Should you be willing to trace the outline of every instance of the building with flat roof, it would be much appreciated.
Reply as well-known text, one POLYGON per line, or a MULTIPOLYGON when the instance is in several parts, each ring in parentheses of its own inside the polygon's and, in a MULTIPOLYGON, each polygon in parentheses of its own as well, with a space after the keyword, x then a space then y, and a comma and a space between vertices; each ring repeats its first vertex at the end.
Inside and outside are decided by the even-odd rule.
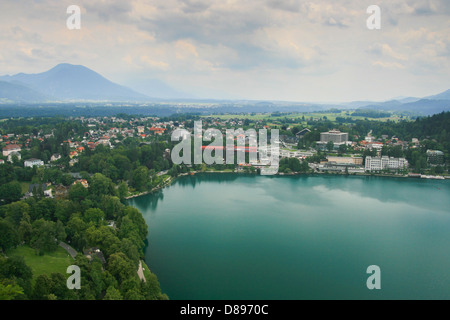
POLYGON ((366 158, 365 167, 365 171, 379 171, 388 169, 389 170, 399 170, 404 169, 408 167, 408 161, 404 158, 397 158, 385 156, 379 157, 375 157, 367 156, 366 158))
POLYGON ((363 163, 363 158, 361 157, 342 157, 332 156, 328 156, 327 159, 329 163, 343 164, 346 165, 362 165, 363 163))
POLYGON ((444 154, 442 151, 436 150, 427 150, 426 155, 427 153, 427 160, 429 164, 439 165, 444 164, 444 154))
POLYGON ((340 145, 345 144, 349 144, 348 137, 348 133, 342 132, 338 130, 333 130, 326 132, 322 132, 320 135, 320 140, 316 144, 319 149, 325 149, 328 142, 333 142, 334 146, 334 148, 338 148, 339 146, 340 145))
POLYGON ((35 166, 43 166, 44 164, 43 160, 32 158, 31 159, 25 160, 24 163, 24 167, 31 167, 31 168, 35 166))
POLYGON ((336 144, 340 144, 345 143, 348 141, 348 133, 341 132, 338 130, 332 130, 328 132, 322 132, 320 135, 320 142, 322 142, 327 143, 331 141, 336 144))

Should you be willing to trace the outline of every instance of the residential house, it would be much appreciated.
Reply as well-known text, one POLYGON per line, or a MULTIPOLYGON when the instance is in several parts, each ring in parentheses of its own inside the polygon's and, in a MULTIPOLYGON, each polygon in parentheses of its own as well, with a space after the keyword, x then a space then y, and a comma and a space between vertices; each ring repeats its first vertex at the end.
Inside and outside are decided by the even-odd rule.
POLYGON ((42 160, 34 158, 30 158, 32 159, 25 160, 24 163, 24 167, 29 167, 31 168, 35 166, 39 167, 44 165, 44 162, 42 160))
POLYGON ((19 145, 15 144, 10 144, 6 146, 2 149, 3 155, 3 156, 8 157, 11 153, 16 152, 18 152, 17 153, 21 151, 21 147, 19 145))
POLYGON ((60 159, 61 159, 61 155, 58 153, 54 154, 53 154, 50 159, 51 162, 56 161, 60 159))

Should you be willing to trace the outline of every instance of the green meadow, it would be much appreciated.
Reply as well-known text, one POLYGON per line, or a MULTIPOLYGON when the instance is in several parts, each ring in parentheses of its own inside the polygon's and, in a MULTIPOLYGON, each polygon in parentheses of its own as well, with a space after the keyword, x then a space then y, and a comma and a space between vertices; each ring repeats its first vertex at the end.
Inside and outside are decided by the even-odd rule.
POLYGON ((44 274, 50 275, 52 273, 61 273, 65 275, 68 266, 73 264, 73 260, 69 254, 62 248, 58 246, 57 250, 53 252, 49 253, 45 253, 44 255, 40 256, 36 254, 34 249, 28 246, 20 246, 9 253, 10 256, 20 256, 24 257, 26 264, 32 269, 33 275, 33 279, 36 279, 39 275, 44 274))

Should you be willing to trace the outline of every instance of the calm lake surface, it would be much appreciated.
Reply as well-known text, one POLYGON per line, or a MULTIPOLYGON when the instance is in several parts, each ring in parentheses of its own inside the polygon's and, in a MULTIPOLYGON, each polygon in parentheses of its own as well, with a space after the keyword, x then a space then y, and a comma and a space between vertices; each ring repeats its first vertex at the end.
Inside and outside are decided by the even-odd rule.
POLYGON ((149 227, 149 245, 146 251, 146 261, 151 270, 158 276, 162 290, 172 299, 450 299, 450 181, 372 177, 318 176, 250 176, 231 174, 205 174, 180 178, 171 186, 157 193, 130 200, 130 204, 141 210, 149 227), (381 270, 381 290, 368 290, 366 268, 371 265, 378 265, 381 270))

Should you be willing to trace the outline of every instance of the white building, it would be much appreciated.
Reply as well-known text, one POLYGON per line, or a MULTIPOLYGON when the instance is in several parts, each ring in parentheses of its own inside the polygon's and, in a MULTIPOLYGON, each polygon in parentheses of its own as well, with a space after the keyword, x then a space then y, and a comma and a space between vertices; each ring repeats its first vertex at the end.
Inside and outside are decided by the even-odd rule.
POLYGON ((56 161, 60 159, 61 159, 61 155, 59 154, 53 154, 51 157, 50 161, 56 161))
POLYGON ((16 152, 20 152, 21 151, 21 147, 16 144, 12 144, 5 146, 2 150, 2 152, 3 156, 7 157, 12 153, 16 152))
POLYGON ((29 159, 24 161, 24 167, 29 167, 31 168, 35 166, 43 166, 44 164, 45 163, 41 160, 33 158, 29 159))
POLYGON ((379 157, 375 157, 367 156, 366 159, 365 167, 365 171, 380 171, 385 169, 394 170, 404 169, 408 167, 408 163, 406 159, 404 158, 396 158, 385 156, 379 157))
POLYGON ((327 143, 331 141, 336 144, 340 144, 345 143, 348 141, 348 133, 344 133, 339 131, 340 130, 332 130, 328 132, 322 132, 320 135, 320 142, 325 143, 327 143))
POLYGON ((374 137, 370 135, 369 135, 365 137, 365 141, 370 143, 375 141, 375 137, 374 137))
POLYGON ((338 130, 332 130, 328 132, 322 132, 320 135, 320 141, 316 142, 317 146, 323 150, 326 146, 328 142, 333 142, 334 146, 334 148, 336 148, 343 144, 344 144, 348 145, 352 143, 348 141, 348 133, 342 132, 338 130))

